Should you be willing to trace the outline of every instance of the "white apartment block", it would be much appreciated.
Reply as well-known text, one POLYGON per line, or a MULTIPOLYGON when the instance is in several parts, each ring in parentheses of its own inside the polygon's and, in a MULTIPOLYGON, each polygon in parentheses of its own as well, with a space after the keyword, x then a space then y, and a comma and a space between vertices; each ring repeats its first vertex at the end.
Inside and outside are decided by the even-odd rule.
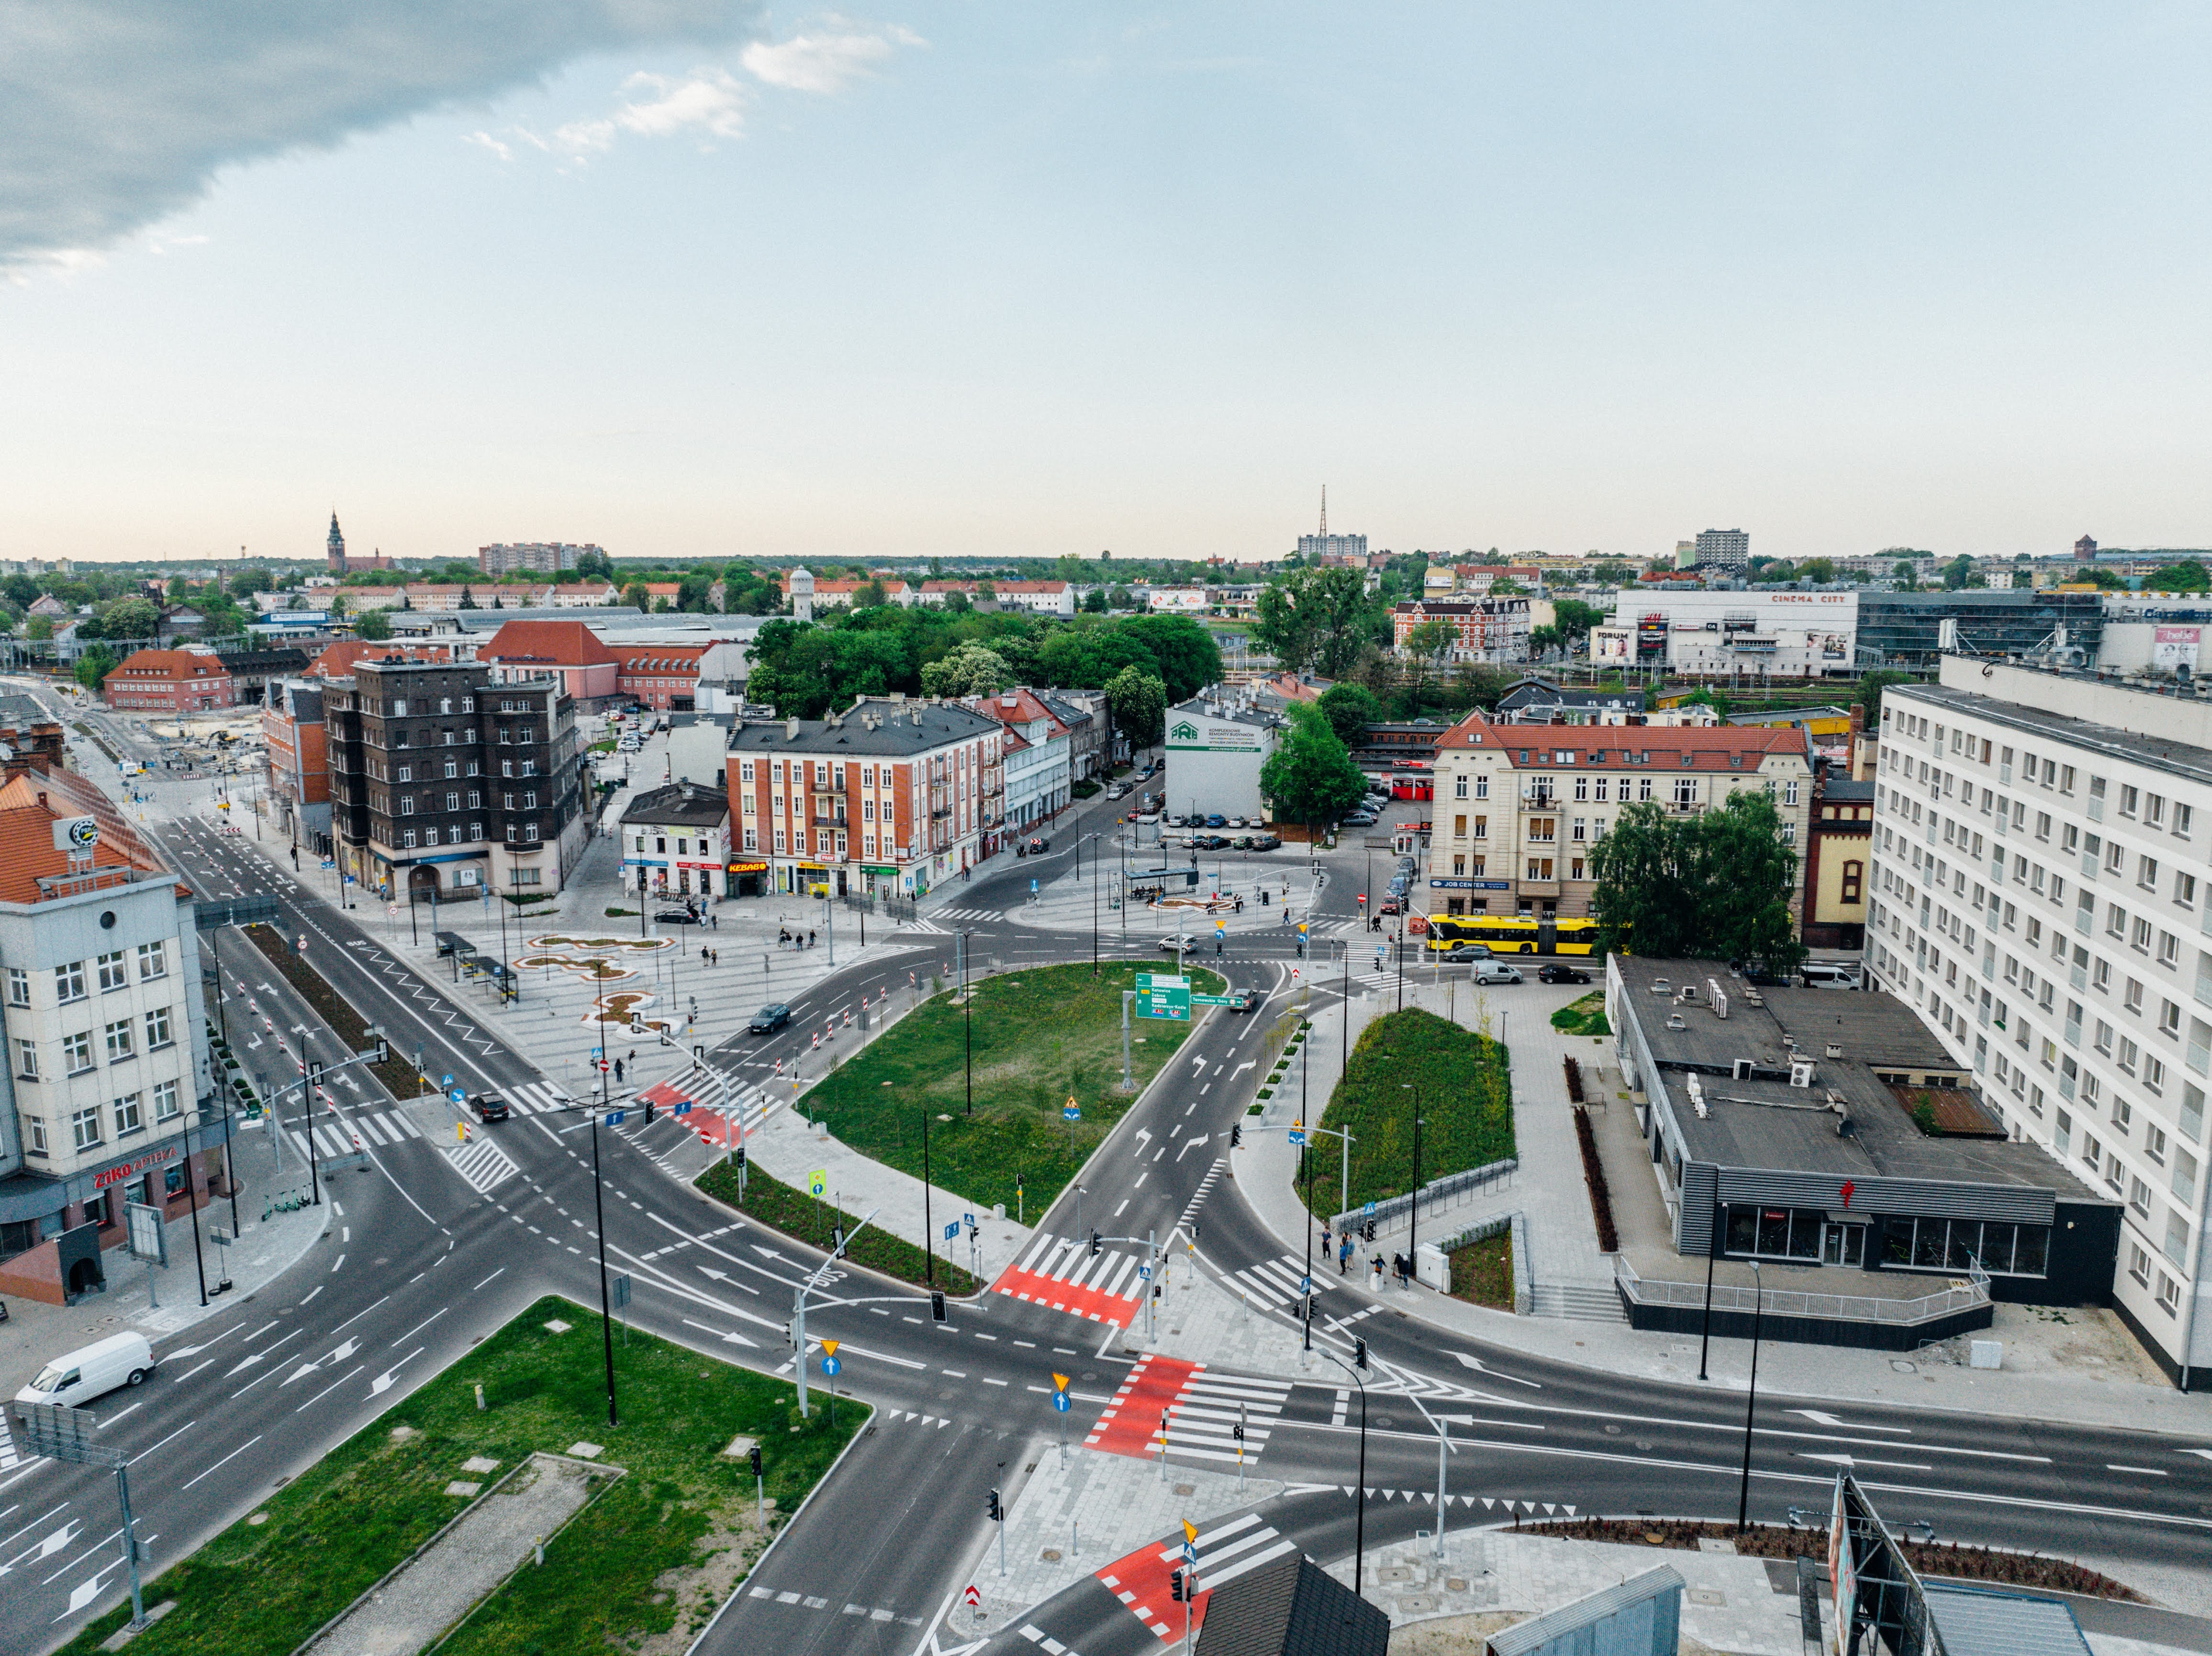
POLYGON ((1894 688, 1883 696, 1867 961, 1874 982, 1910 1003, 1978 1083, 1985 1102, 2015 1136, 2036 1143, 2121 1209, 2112 1303, 2163 1368, 2186 1389, 2212 1360, 2212 1319, 2198 1308, 2206 1287, 2206 1098, 2212 1062, 2212 707, 2190 698, 1953 655, 1942 660, 1940 685, 1894 688))

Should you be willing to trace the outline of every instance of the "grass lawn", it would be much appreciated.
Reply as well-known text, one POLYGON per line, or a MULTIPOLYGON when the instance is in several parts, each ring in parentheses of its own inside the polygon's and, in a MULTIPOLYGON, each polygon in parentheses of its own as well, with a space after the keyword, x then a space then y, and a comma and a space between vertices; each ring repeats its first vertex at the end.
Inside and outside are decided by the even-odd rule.
MULTIPOLYGON (((833 1244, 833 1227, 842 1225, 849 1232, 860 1216, 777 1181, 754 1167, 749 1169, 741 1201, 737 1168, 726 1160, 718 1160, 697 1181, 700 1188, 769 1226, 825 1250, 833 1244)), ((854 1263, 902 1281, 922 1286, 929 1279, 921 1248, 872 1225, 860 1231, 845 1256, 854 1263)), ((947 1262, 941 1240, 933 1269, 933 1286, 961 1297, 974 1293, 979 1285, 967 1271, 947 1262)), ((932 1212, 938 1226, 959 1216, 958 1198, 940 1192, 940 1205, 932 1212)), ((966 1255, 968 1245, 964 1238, 951 1244, 956 1257, 966 1255)))
MULTIPOLYGON (((1423 1120, 1420 1181, 1488 1163, 1515 1153, 1508 1053, 1504 1045, 1424 1010, 1411 1009, 1379 1016, 1362 1034, 1318 1125, 1351 1132, 1350 1203, 1352 1207, 1406 1193, 1413 1186, 1413 1115, 1416 1097, 1423 1120)), ((1333 1138, 1318 1139, 1320 1162, 1310 1190, 1313 1213, 1330 1216, 1338 1211, 1340 1143, 1333 1138)))
MULTIPOLYGON (((921 1176, 922 1118, 929 1117, 930 1177, 935 1186, 983 1207, 1003 1202, 1010 1216, 1045 1209, 1125 1112, 1133 1096, 1120 1095, 1121 994, 1139 970, 1165 971, 1167 965, 1107 961, 1095 979, 1088 964, 1017 971, 972 982, 974 1112, 967 1114, 963 1024, 967 1013, 948 992, 926 1002, 857 1056, 824 1077, 807 1095, 806 1109, 843 1143, 886 1165, 921 1176), (1082 1111, 1071 1135, 1060 1113, 1070 1095, 1082 1111)), ((1182 1045, 1190 1024, 1132 1016, 1131 1073, 1139 1090, 1182 1045)), ((1223 993, 1223 980, 1193 968, 1190 980, 1200 992, 1223 993)))
POLYGON ((1603 1038, 1612 1034, 1605 1012, 1603 991, 1595 991, 1552 1014, 1550 1021, 1554 1028, 1570 1034, 1603 1038))
POLYGON ((1513 1278, 1510 1229, 1491 1238, 1471 1243, 1449 1254, 1451 1295, 1479 1305, 1510 1311, 1514 1308, 1513 1278))
MULTIPOLYGON (((498 1459, 498 1477, 534 1451, 564 1453, 579 1440, 604 1444, 603 1462, 628 1470, 547 1544, 545 1568, 526 1568, 489 1598, 441 1649, 441 1656, 489 1656, 636 1647, 655 1635, 688 1640, 767 1544, 753 1521, 754 1483, 745 1463, 720 1453, 740 1432, 757 1435, 764 1447, 772 1526, 797 1506, 864 1421, 859 1404, 840 1407, 834 1431, 819 1405, 797 1434, 793 1387, 633 1331, 614 1350, 623 1426, 607 1427, 598 1318, 565 1300, 546 1297, 261 1504, 262 1525, 241 1520, 146 1586, 148 1606, 173 1598, 176 1609, 131 1642, 132 1656, 255 1656, 292 1650, 463 1510, 466 1500, 443 1493, 472 1455, 498 1459), (489 1408, 477 1410, 473 1388, 481 1382, 489 1408), (554 1319, 573 1325, 558 1335, 544 1325, 554 1319)), ((127 1604, 96 1621, 64 1648, 69 1656, 89 1656, 129 1616, 127 1604)))

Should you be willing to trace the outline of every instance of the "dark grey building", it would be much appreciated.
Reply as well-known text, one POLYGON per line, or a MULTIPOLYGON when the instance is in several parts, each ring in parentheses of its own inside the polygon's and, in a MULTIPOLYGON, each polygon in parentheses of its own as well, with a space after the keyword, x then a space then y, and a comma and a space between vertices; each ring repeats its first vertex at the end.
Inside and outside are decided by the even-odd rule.
MULTIPOLYGON (((1680 1255, 1768 1260, 1825 1278, 1815 1296, 1900 1304, 1960 1280, 1969 1284, 1935 1326, 1884 1311, 1765 1318, 1769 1337, 1901 1349, 1990 1323, 1989 1300, 2067 1305, 2109 1302, 2118 1234, 2118 1205, 2088 1188, 2038 1145, 2016 1140, 1979 1101, 1975 1083, 1901 1002, 1879 992, 1752 986, 1718 962, 1613 955, 1607 963, 1607 1002, 1625 1077, 1644 1095, 1644 1132, 1680 1255)), ((1698 1311, 1654 1296, 1629 1308, 1638 1327, 1692 1327, 1698 1311)))
POLYGON ((324 693, 332 832, 341 867, 367 890, 411 901, 477 896, 482 889, 557 891, 580 855, 585 836, 582 786, 572 701, 557 676, 494 683, 487 665, 392 660, 357 662, 352 677, 332 681, 324 693))

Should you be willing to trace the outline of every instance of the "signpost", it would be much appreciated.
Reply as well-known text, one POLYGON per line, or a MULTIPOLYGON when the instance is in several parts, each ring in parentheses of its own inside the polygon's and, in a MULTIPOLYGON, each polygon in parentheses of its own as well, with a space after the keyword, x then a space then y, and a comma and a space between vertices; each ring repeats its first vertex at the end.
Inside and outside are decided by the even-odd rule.
POLYGON ((1139 972, 1134 975, 1138 1016, 1166 1020, 1189 1021, 1192 996, 1188 978, 1180 974, 1139 972))
POLYGON ((1080 1108, 1075 1097, 1071 1095, 1067 1099, 1062 1111, 1064 1119, 1068 1125, 1068 1138, 1071 1157, 1073 1152, 1073 1125, 1080 1118, 1080 1108))
POLYGON ((612 1307, 623 1310, 624 1344, 626 1348, 629 1324, 626 1309, 631 1299, 632 1278, 627 1272, 612 1277, 611 1285, 612 1307))
POLYGON ((112 1467, 115 1471, 122 1520, 122 1550, 129 1567, 132 1606, 131 1629, 142 1630, 149 1625, 144 1611, 139 1573, 139 1550, 128 1489, 127 1469, 130 1457, 126 1452, 94 1442, 92 1436, 99 1423, 85 1410, 53 1404, 18 1404, 15 1414, 26 1447, 32 1453, 69 1463, 112 1467))
POLYGON ((165 1216, 158 1205, 132 1202, 125 1205, 129 1251, 131 1257, 149 1263, 149 1309, 158 1309, 158 1297, 152 1266, 167 1267, 165 1216))
POLYGON ((1066 1417, 1073 1405, 1067 1389, 1071 1380, 1068 1375, 1054 1372, 1052 1377, 1054 1386, 1052 1399, 1052 1406, 1062 1417, 1062 1432, 1061 1448, 1063 1464, 1066 1459, 1067 1449, 1067 1424, 1066 1417))
POLYGON ((821 1362, 821 1371, 830 1380, 829 1413, 830 1423, 834 1429, 836 1388, 835 1378, 842 1371, 842 1364, 836 1354, 840 1342, 834 1339, 824 1339, 822 1344, 824 1355, 821 1362))

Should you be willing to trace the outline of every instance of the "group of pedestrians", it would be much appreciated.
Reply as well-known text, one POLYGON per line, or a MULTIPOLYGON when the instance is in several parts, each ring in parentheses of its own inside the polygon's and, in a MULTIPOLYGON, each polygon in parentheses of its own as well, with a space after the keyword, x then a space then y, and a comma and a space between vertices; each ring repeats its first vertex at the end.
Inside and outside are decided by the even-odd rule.
POLYGON ((779 948, 810 949, 816 946, 817 934, 812 929, 801 933, 785 927, 779 927, 779 948))

